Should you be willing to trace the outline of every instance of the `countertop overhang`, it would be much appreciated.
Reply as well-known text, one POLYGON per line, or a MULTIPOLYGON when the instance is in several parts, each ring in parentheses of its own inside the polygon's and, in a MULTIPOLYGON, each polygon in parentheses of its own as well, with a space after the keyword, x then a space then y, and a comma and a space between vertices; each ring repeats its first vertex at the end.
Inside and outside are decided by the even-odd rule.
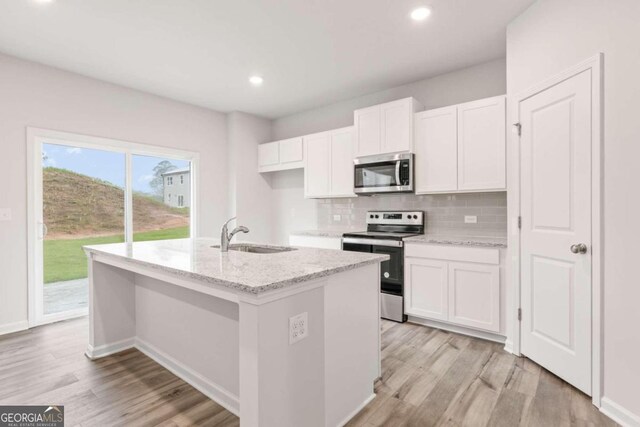
POLYGON ((181 278, 185 278, 242 293, 257 296, 269 291, 285 288, 363 266, 382 262, 389 259, 388 255, 322 249, 300 248, 290 251, 268 254, 261 254, 233 251, 222 253, 214 246, 220 243, 217 239, 203 238, 141 242, 84 246, 84 250, 89 256, 97 255, 156 270, 181 278))

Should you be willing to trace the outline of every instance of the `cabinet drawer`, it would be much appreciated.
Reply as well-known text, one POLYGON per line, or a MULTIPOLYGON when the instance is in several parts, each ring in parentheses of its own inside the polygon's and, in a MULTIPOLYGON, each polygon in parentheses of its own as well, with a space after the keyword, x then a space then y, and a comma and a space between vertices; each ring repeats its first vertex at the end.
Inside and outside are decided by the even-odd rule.
POLYGON ((405 256, 409 257, 438 259, 450 261, 455 261, 499 265, 500 259, 499 249, 487 248, 481 248, 454 246, 435 244, 414 244, 407 242, 405 248, 405 256))

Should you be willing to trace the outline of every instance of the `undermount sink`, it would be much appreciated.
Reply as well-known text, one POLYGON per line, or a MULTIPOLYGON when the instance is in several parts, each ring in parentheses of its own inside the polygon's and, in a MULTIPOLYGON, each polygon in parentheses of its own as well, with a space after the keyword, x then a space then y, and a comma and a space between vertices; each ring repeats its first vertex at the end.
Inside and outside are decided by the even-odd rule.
MULTIPOLYGON (((266 246, 251 244, 233 244, 229 245, 229 251, 236 251, 252 253, 261 254, 269 254, 285 252, 296 250, 296 248, 275 246, 266 246)), ((220 245, 214 245, 213 248, 220 248, 220 245)))

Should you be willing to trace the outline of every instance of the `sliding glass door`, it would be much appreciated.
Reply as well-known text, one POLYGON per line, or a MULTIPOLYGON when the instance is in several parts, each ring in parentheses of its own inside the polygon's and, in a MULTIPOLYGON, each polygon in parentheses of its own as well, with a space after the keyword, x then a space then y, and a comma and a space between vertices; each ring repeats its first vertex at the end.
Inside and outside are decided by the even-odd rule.
POLYGON ((197 154, 149 146, 42 130, 29 130, 30 181, 29 186, 29 253, 30 269, 29 292, 29 318, 31 326, 84 315, 88 309, 88 294, 87 259, 82 247, 87 245, 113 243, 186 238, 194 235, 195 175, 197 160, 197 154))
POLYGON ((133 215, 133 241, 161 240, 183 238, 190 236, 191 174, 191 162, 183 160, 151 156, 133 155, 132 159, 133 215))
POLYGON ((82 248, 86 245, 106 243, 123 242, 125 233, 125 154, 121 153, 63 145, 44 143, 42 147, 42 160, 43 254, 43 316, 57 316, 63 313, 70 315, 84 313, 88 304, 87 260, 82 248))

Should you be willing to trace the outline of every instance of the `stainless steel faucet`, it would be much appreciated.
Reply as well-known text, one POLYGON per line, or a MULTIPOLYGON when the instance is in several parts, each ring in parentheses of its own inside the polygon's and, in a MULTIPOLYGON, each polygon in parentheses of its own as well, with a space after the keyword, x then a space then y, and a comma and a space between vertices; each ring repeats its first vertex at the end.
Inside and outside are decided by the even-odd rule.
POLYGON ((240 232, 248 233, 249 229, 244 226, 239 226, 234 229, 228 234, 228 224, 232 221, 236 219, 236 217, 232 217, 232 218, 225 222, 225 223, 222 227, 221 233, 221 237, 220 252, 228 252, 229 244, 234 235, 240 232))

